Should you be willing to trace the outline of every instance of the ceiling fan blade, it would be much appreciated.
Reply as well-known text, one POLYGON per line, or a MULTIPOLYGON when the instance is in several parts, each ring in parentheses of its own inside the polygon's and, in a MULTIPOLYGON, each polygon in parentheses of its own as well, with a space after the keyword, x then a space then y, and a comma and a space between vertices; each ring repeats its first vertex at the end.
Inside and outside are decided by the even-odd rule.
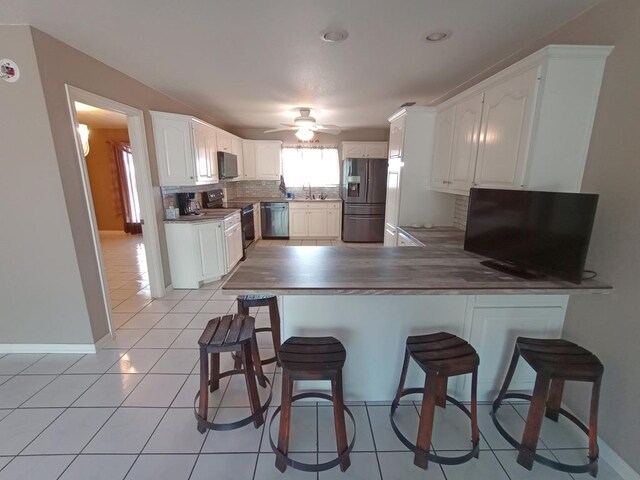
POLYGON ((297 127, 283 127, 281 128, 272 129, 268 130, 265 130, 264 133, 271 133, 283 131, 297 130, 297 127))
POLYGON ((341 130, 341 127, 337 126, 339 125, 327 124, 314 124, 314 126, 313 127, 319 130, 341 130))
POLYGON ((336 135, 340 134, 342 130, 339 126, 335 125, 327 125, 315 124, 311 129, 319 133, 324 133, 332 135, 336 135))
POLYGON ((281 123, 280 125, 284 127, 292 127, 299 128, 299 126, 295 124, 287 124, 281 123))

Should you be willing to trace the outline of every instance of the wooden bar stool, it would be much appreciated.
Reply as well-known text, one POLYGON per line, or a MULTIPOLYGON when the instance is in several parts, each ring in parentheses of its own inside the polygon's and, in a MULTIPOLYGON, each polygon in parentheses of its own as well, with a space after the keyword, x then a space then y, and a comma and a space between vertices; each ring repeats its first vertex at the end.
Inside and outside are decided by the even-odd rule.
POLYGON ((349 455, 355 442, 355 420, 349 409, 344 405, 342 381, 342 370, 346 357, 344 346, 334 337, 291 337, 280 347, 279 356, 283 371, 281 406, 275 410, 269 425, 270 442, 272 449, 276 455, 275 467, 283 473, 288 466, 302 471, 315 472, 323 471, 339 465, 343 473, 350 465, 349 455), (288 455, 292 402, 305 398, 318 398, 332 401, 333 405, 337 450, 338 456, 333 460, 319 464, 308 464, 291 459, 288 455), (314 392, 293 395, 293 384, 294 380, 331 380, 332 396, 314 392), (345 412, 353 422, 354 434, 351 444, 347 444, 345 421, 345 412), (271 436, 271 426, 280 414, 278 441, 277 447, 271 436))
POLYGON ((256 384, 256 376, 261 387, 265 388, 271 382, 263 375, 255 334, 255 318, 244 315, 227 315, 212 319, 208 323, 198 342, 200 347, 200 388, 195 398, 194 407, 198 431, 203 434, 207 429, 216 430, 233 430, 253 422, 256 428, 260 427, 264 422, 264 415, 271 401, 271 390, 265 403, 261 405, 256 384), (219 379, 237 374, 244 374, 251 408, 251 415, 239 421, 224 424, 208 422, 208 394, 219 389, 219 379), (220 352, 238 352, 242 359, 246 369, 234 369, 220 374, 220 352), (209 373, 209 354, 211 369, 209 373), (195 403, 199 404, 196 411, 195 403))
MULTIPOLYGON (((271 332, 274 349, 274 356, 262 360, 262 365, 278 362, 278 353, 281 344, 280 321, 280 317, 276 295, 241 295, 237 297, 237 304, 238 314, 249 315, 249 308, 262 307, 269 307, 270 327, 264 327, 255 329, 255 333, 271 332)), ((235 355, 235 368, 241 368, 242 362, 241 357, 235 355)))
POLYGON ((474 348, 461 338, 446 332, 416 336, 411 336, 407 338, 405 355, 400 380, 395 398, 391 406, 390 417, 392 428, 401 442, 414 453, 414 465, 426 470, 428 466, 428 461, 450 465, 460 464, 479 456, 479 431, 477 423, 477 380, 479 357, 474 348), (436 405, 445 408, 447 400, 460 409, 471 419, 471 434, 472 449, 464 455, 456 457, 444 457, 430 452, 434 418, 436 405), (417 393, 423 393, 417 442, 413 444, 401 433, 394 420, 394 414, 402 397, 417 393), (460 402, 447 394, 448 377, 472 373, 471 412, 460 402), (410 358, 414 359, 426 375, 424 388, 404 388, 410 358))
POLYGON ((569 341, 558 339, 542 339, 519 337, 516 342, 511 363, 499 394, 494 402, 491 415, 495 426, 505 439, 519 451, 517 462, 528 470, 532 470, 534 460, 557 470, 570 473, 587 473, 596 478, 598 470, 597 419, 598 415, 599 395, 604 367, 597 357, 587 350, 569 341), (536 453, 537 446, 544 416, 554 421, 558 420, 560 413, 575 424, 587 435, 589 440, 588 463, 583 465, 569 465, 548 458, 536 453), (560 407, 565 381, 592 382, 592 388, 589 427, 569 412, 560 407), (519 444, 501 425, 495 416, 503 400, 512 398, 530 400, 530 404, 522 440, 519 444), (508 391, 520 356, 536 371, 536 379, 532 396, 508 391))

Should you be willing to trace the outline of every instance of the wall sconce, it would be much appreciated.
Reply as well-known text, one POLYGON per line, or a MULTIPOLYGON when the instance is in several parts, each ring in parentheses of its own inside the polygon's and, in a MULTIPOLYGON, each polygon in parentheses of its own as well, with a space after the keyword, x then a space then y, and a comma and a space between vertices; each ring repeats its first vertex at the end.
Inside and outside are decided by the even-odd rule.
POLYGON ((83 153, 85 157, 88 155, 90 149, 89 142, 89 130, 87 125, 83 124, 79 124, 78 129, 79 134, 81 139, 83 149, 83 153))

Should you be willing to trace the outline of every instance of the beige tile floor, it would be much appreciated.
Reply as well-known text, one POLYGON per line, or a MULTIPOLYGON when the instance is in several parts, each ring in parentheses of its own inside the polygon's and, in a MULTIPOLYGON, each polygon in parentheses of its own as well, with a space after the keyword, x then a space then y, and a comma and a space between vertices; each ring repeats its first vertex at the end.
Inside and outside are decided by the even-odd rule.
MULTIPOLYGON (((479 407, 479 419, 482 436, 480 458, 460 466, 432 466, 425 472, 413 466, 412 457, 391 431, 388 418, 389 405, 366 401, 351 407, 356 420, 357 440, 351 457, 352 466, 345 474, 336 469, 318 474, 288 470, 284 476, 275 469, 266 429, 247 426, 235 431, 198 434, 192 408, 194 395, 198 387, 197 340, 208 319, 235 310, 235 298, 220 292, 221 281, 196 290, 177 290, 158 300, 150 297, 141 238, 105 234, 102 238, 117 335, 95 355, 0 355, 0 480, 170 480, 361 479, 409 480, 413 479, 486 480, 572 479, 570 475, 553 471, 538 464, 531 473, 515 463, 515 451, 500 437, 490 420, 488 404, 479 407)), ((293 407, 291 450, 301 461, 328 461, 334 446, 331 408, 321 402, 293 407)), ((585 460, 585 438, 568 423, 545 422, 539 447, 544 454, 574 463, 585 460)), ((469 446, 469 422, 451 407, 437 412, 433 448, 443 455, 455 455, 469 446)), ((220 390, 210 396, 211 418, 227 422, 247 414, 249 404, 242 379, 223 380, 220 390)), ((517 437, 523 429, 526 406, 508 404, 500 412, 500 419, 517 437)), ((418 405, 410 402, 398 408, 398 422, 407 435, 415 436, 418 419, 418 405)), ((267 370, 274 389, 272 406, 279 405, 280 374, 271 365, 267 370)), ((619 476, 601 459, 599 480, 620 480, 619 476)), ((260 338, 261 353, 268 356, 272 348, 267 338, 260 338)), ((268 324, 268 315, 258 309, 255 313, 259 326, 268 324)), ((223 371, 231 366, 230 357, 223 356, 223 371)), ((591 477, 574 474, 575 479, 591 477)))

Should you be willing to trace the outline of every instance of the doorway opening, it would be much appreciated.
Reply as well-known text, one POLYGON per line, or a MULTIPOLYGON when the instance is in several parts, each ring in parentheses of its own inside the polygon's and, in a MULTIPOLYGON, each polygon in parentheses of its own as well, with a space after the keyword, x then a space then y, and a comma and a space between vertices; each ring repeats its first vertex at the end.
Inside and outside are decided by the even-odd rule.
POLYGON ((77 131, 76 140, 88 209, 90 213, 94 245, 99 263, 101 281, 111 336, 117 328, 142 309, 156 297, 162 297, 165 292, 150 174, 147 155, 143 115, 141 111, 67 85, 70 112, 77 131))

